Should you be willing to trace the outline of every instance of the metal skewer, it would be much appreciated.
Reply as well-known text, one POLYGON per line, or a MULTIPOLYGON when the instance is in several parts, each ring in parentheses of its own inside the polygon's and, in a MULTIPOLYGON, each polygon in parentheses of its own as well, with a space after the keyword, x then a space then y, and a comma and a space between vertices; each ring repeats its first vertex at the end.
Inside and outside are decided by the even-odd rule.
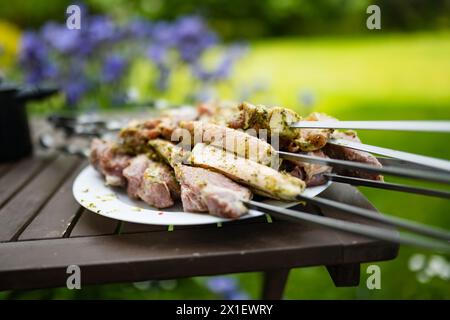
POLYGON ((410 162, 434 168, 445 171, 450 172, 450 161, 435 158, 402 151, 395 150, 386 148, 364 144, 342 139, 331 139, 327 142, 330 144, 346 147, 353 149, 364 151, 381 155, 402 160, 408 162, 410 162))
POLYGON ((402 131, 429 132, 450 132, 450 121, 333 121, 301 121, 291 124, 291 127, 300 128, 314 128, 337 129, 360 129, 379 130, 402 131))
POLYGON ((382 157, 376 157, 379 162, 385 167, 399 167, 412 169, 419 170, 425 170, 434 172, 440 169, 430 167, 420 164, 410 162, 394 158, 382 157))
POLYGON ((280 157, 288 159, 299 160, 310 163, 319 164, 327 166, 355 169, 362 171, 380 174, 384 174, 403 177, 437 182, 450 183, 450 174, 445 172, 412 169, 400 167, 378 167, 364 163, 345 160, 334 159, 330 158, 325 158, 303 154, 278 151, 280 157))
POLYGON ((446 241, 450 241, 450 232, 438 228, 426 226, 419 223, 396 217, 391 216, 384 214, 378 214, 371 210, 370 210, 340 202, 318 197, 313 198, 301 195, 296 198, 300 201, 305 201, 320 206, 324 206, 339 210, 345 213, 348 213, 360 216, 388 225, 405 229, 420 234, 437 239, 446 241))
POLYGON ((332 181, 338 182, 345 183, 355 186, 363 186, 389 190, 396 191, 418 194, 429 196, 445 198, 450 200, 450 192, 445 191, 441 190, 431 189, 394 183, 390 183, 381 181, 372 180, 354 177, 345 176, 332 173, 327 173, 323 174, 326 178, 332 181))
POLYGON ((444 243, 424 238, 420 238, 409 234, 403 234, 401 238, 398 233, 381 228, 366 225, 358 223, 350 222, 337 219, 314 215, 309 213, 283 208, 250 200, 243 202, 252 207, 261 208, 269 211, 275 213, 288 216, 319 225, 368 237, 377 239, 396 243, 416 246, 439 251, 445 253, 450 253, 450 246, 448 243, 444 243))

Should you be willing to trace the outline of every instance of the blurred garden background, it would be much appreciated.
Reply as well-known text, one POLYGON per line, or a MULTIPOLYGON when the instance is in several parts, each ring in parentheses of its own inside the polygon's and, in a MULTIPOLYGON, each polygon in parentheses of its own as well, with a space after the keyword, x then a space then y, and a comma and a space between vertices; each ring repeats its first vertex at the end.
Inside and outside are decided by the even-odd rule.
MULTIPOLYGON (((211 99, 235 101, 247 100, 256 103, 290 107, 303 114, 313 111, 323 111, 343 120, 388 119, 450 119, 450 0, 377 0, 262 0, 258 1, 204 0, 179 1, 173 0, 93 0, 76 3, 82 7, 81 30, 66 29, 66 9, 73 1, 0 0, 0 77, 9 82, 61 86, 62 93, 50 99, 28 105, 29 113, 40 116, 55 112, 99 112, 140 110, 176 104, 190 104, 211 99), (381 30, 367 30, 367 6, 376 3, 381 9, 381 30)), ((291 299, 390 299, 419 298, 450 299, 450 257, 402 246, 398 259, 380 264, 382 275, 382 290, 368 290, 365 285, 367 265, 361 268, 361 285, 357 288, 335 288, 324 267, 292 270, 284 298, 291 299)), ((234 299, 257 298, 261 284, 259 273, 227 276, 85 287, 81 290, 56 289, 28 291, 0 292, 0 298, 125 298, 162 299, 221 298, 234 299)), ((382 211, 450 229, 450 216, 448 200, 361 188, 370 200, 382 211)), ((434 134, 360 132, 361 139, 368 143, 450 159, 449 136, 434 134)))

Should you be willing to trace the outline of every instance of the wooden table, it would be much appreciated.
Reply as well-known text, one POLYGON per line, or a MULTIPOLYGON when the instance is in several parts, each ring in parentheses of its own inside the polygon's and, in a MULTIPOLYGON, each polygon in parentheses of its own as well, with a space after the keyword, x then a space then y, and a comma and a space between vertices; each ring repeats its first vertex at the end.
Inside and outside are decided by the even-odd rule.
MULTIPOLYGON (((170 232, 167 227, 142 225, 112 220, 81 208, 74 200, 71 189, 74 178, 87 163, 79 158, 36 151, 34 156, 14 163, 0 164, 0 290, 41 288, 66 286, 68 265, 78 265, 81 269, 81 285, 122 282, 259 271, 264 272, 263 298, 281 299, 290 268, 325 265, 336 286, 358 286, 361 263, 393 259, 399 250, 397 245, 332 230, 297 221, 274 219, 268 216, 223 224, 185 227, 176 227, 170 232)), ((335 183, 320 196, 376 210, 359 191, 351 186, 335 183)), ((315 207, 300 208, 316 214, 366 223, 373 223, 328 209, 315 207)))

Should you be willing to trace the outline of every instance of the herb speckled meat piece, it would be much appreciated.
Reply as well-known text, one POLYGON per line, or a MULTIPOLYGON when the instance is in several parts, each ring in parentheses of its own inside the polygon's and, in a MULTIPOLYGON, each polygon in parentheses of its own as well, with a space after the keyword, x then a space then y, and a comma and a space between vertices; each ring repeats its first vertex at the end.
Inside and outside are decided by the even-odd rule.
MULTIPOLYGON (((295 160, 291 159, 287 160, 285 159, 283 162, 283 168, 292 175, 296 177, 305 181, 307 187, 312 187, 324 184, 329 180, 324 176, 325 173, 329 173, 333 170, 331 167, 318 164, 304 162, 299 160, 295 160)), ((312 152, 308 152, 307 155, 326 158, 326 155, 320 150, 312 152)))
POLYGON ((195 145, 197 143, 206 143, 223 149, 227 151, 258 163, 276 168, 278 168, 278 159, 276 151, 269 143, 245 132, 229 128, 219 125, 198 121, 190 121, 186 122, 180 122, 180 127, 182 131, 184 129, 190 132, 191 145, 195 145))
POLYGON ((298 194, 302 193, 305 187, 305 182, 286 173, 281 173, 269 167, 262 165, 250 160, 239 157, 218 148, 200 143, 195 146, 191 154, 190 160, 194 165, 218 171, 233 180, 249 187, 256 193, 282 200, 294 200, 298 194))
POLYGON ((149 143, 164 160, 171 165, 175 172, 176 177, 181 186, 181 198, 184 211, 189 212, 208 212, 213 215, 226 218, 236 219, 249 211, 241 201, 251 199, 251 192, 247 188, 236 183, 222 174, 206 169, 189 166, 184 164, 187 160, 190 153, 183 150, 182 148, 164 140, 157 139, 149 142, 149 143))
POLYGON ((140 155, 135 157, 130 161, 130 165, 123 170, 123 174, 128 181, 127 190, 128 195, 132 198, 140 199, 152 206, 158 208, 166 208, 171 206, 174 204, 174 200, 180 198, 180 188, 176 180, 172 169, 164 163, 154 161, 150 159, 145 155, 140 155))
MULTIPOLYGON (((382 167, 382 165, 375 156, 367 152, 362 151, 342 146, 337 145, 327 144, 323 149, 324 153, 331 158, 339 159, 358 162, 362 163, 366 163, 378 167, 382 167)), ((369 179, 382 181, 384 180, 383 176, 378 174, 367 172, 362 171, 355 169, 350 169, 336 168, 335 171, 340 174, 369 179)), ((351 130, 345 131, 335 131, 332 138, 348 140, 360 143, 361 141, 355 132, 351 130)))
POLYGON ((129 154, 139 154, 148 152, 148 141, 159 138, 170 140, 173 132, 178 126, 179 122, 183 120, 189 121, 197 119, 198 115, 197 110, 190 108, 178 108, 180 109, 168 110, 159 117, 142 120, 133 120, 124 128, 120 131, 120 137, 122 140, 122 146, 129 154))
POLYGON ((202 168, 183 165, 175 166, 175 173, 177 178, 181 185, 181 197, 184 211, 189 212, 208 212, 213 215, 226 218, 235 219, 245 214, 248 210, 242 202, 242 200, 249 200, 252 196, 250 190, 238 184, 221 174, 213 171, 202 168))
POLYGON ((173 168, 180 164, 185 163, 189 156, 189 152, 184 150, 183 148, 168 141, 160 139, 155 139, 148 142, 148 145, 152 147, 161 158, 166 162, 173 168))
MULTIPOLYGON (((302 120, 302 117, 295 112, 289 109, 281 107, 268 107, 260 105, 253 105, 245 102, 238 106, 239 112, 228 121, 228 126, 235 129, 241 128, 245 130, 251 128, 257 130, 266 129, 269 135, 273 136, 277 135, 279 137, 280 149, 286 150, 291 152, 304 151, 314 151, 322 148, 327 142, 333 130, 327 129, 307 129, 291 128, 290 125, 294 122, 302 120)), ((313 118, 304 120, 315 120, 313 118)))
POLYGON ((124 168, 128 166, 131 157, 121 151, 120 146, 114 142, 96 138, 91 141, 90 156, 90 162, 94 167, 98 171, 104 176, 106 185, 115 186, 126 186, 126 181, 122 172, 124 168))
POLYGON ((144 173, 141 186, 138 195, 143 201, 157 208, 166 208, 174 205, 174 200, 180 199, 180 187, 174 175, 173 171, 170 167, 163 163, 151 161, 144 173))

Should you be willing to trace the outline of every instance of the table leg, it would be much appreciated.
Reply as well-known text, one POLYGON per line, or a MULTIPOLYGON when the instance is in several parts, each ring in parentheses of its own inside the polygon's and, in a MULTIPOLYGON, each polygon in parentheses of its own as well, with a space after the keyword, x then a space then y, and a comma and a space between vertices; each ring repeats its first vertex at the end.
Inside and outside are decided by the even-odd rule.
POLYGON ((343 264, 339 265, 327 266, 328 273, 329 273, 336 287, 347 287, 358 286, 360 281, 360 263, 351 263, 349 264, 343 264))
POLYGON ((262 299, 271 300, 277 300, 282 299, 285 286, 286 285, 290 269, 279 269, 266 271, 264 273, 263 286, 262 299))

